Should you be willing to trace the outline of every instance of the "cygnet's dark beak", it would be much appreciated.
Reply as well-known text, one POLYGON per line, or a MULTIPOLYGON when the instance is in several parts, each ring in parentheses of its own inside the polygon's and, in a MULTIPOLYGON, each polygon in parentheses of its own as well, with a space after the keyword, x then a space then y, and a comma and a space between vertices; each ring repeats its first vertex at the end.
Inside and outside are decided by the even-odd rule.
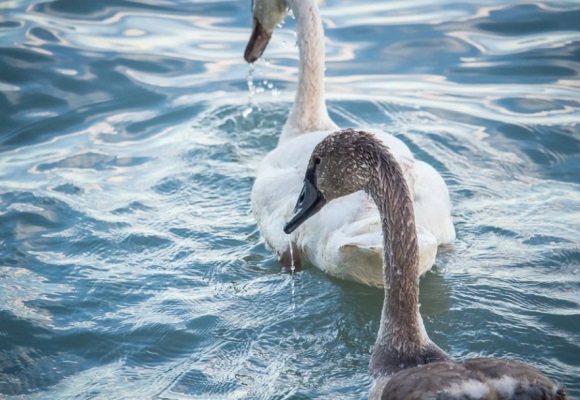
POLYGON ((259 59, 264 51, 271 37, 271 32, 267 32, 256 18, 254 16, 253 23, 253 30, 245 51, 244 56, 245 62, 252 63, 259 59))
POLYGON ((293 212, 294 215, 290 221, 285 225, 284 230, 285 234, 290 234, 304 222, 319 211, 324 205, 326 201, 323 195, 311 181, 308 177, 304 182, 304 185, 293 212))

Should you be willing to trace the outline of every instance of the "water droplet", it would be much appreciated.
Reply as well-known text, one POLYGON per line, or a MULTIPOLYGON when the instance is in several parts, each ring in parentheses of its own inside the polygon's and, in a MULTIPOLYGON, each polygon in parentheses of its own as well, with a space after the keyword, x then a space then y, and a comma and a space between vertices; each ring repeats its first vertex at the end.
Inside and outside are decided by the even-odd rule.
POLYGON ((253 109, 251 106, 249 107, 247 107, 242 113, 243 118, 246 118, 252 113, 253 109))
POLYGON ((253 64, 251 64, 246 77, 246 80, 249 92, 248 101, 248 106, 242 113, 243 118, 246 118, 252 113, 253 109, 252 105, 254 96, 256 92, 255 88, 253 74, 254 76, 254 68, 255 68, 253 64))
POLYGON ((294 256, 293 253, 293 246, 291 240, 289 239, 288 241, 289 245, 291 260, 291 273, 293 274, 295 270, 294 256))
POLYGON ((293 245, 289 237, 288 241, 290 254, 291 262, 291 268, 290 266, 292 276, 291 283, 291 295, 292 309, 294 310, 296 309, 295 294, 295 280, 294 273, 296 268, 295 266, 293 250, 293 245))
POLYGON ((255 68, 254 64, 251 64, 248 73, 246 77, 246 80, 249 92, 249 101, 248 101, 251 108, 253 98, 255 94, 254 76, 253 78, 255 68))

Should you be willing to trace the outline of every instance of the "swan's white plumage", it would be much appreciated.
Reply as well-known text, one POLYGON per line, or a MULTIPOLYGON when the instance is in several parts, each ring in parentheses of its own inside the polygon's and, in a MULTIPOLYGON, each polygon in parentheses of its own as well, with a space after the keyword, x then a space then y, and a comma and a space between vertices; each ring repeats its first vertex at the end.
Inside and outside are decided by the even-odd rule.
MULTIPOLYGON (((289 239, 295 242, 307 260, 325 272, 336 277, 375 286, 383 286, 382 265, 382 235, 378 211, 372 200, 362 191, 331 202, 293 233, 289 239)), ((253 213, 264 237, 270 247, 280 254, 288 248, 289 238, 283 231, 283 226, 291 217, 294 206, 301 189, 308 160, 315 146, 332 131, 324 132, 312 132, 286 141, 269 153, 259 166, 251 197, 253 213)), ((434 262, 438 245, 452 240, 455 234, 450 217, 450 202, 446 186, 437 172, 427 164, 414 159, 408 147, 397 138, 384 132, 370 130, 389 147, 403 168, 406 180, 415 196, 415 206, 419 243, 421 275, 430 269, 434 262)))
MULTIPOLYGON (((300 53, 300 69, 296 98, 284 127, 277 147, 267 155, 259 167, 251 197, 253 213, 263 236, 270 247, 281 256, 289 247, 289 237, 283 231, 284 223, 289 220, 301 188, 308 160, 315 146, 325 137, 339 128, 330 118, 324 100, 324 36, 316 0, 254 0, 254 14, 258 19, 263 18, 264 10, 271 10, 291 8, 296 19, 298 44, 300 53)), ((382 235, 378 211, 370 198, 362 191, 343 198, 334 200, 293 233, 290 239, 297 244, 303 258, 330 275, 371 285, 382 286, 382 235)), ((450 215, 450 201, 446 185, 440 175, 429 165, 421 161, 415 160, 410 150, 402 141, 387 133, 364 128, 372 132, 388 146, 401 165, 407 182, 413 194, 419 239, 420 263, 421 274, 429 270, 434 263, 438 245, 454 240, 455 232, 450 215)), ((281 19, 279 15, 272 19, 281 19)))

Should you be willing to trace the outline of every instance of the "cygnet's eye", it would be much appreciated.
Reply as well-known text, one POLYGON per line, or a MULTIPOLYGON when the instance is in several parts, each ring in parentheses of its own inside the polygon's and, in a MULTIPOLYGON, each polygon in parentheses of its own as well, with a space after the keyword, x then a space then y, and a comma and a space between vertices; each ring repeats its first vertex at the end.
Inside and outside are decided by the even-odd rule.
POLYGON ((319 157, 316 157, 314 160, 314 164, 316 165, 320 164, 321 160, 319 157))

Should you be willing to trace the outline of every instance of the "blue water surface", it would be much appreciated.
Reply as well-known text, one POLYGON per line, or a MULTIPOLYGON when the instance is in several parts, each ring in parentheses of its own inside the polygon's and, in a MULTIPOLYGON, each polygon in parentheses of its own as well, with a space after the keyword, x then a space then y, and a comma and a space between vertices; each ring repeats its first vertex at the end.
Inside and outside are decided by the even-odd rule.
MULTIPOLYGON (((251 29, 250 0, 0 0, 0 399, 365 399, 372 381, 367 368, 383 298, 382 290, 333 279, 311 267, 293 276, 280 273, 278 263, 261 238, 250 211, 249 198, 255 170, 261 159, 275 146, 293 98, 298 68, 293 19, 276 31, 264 57, 251 72, 241 57, 251 29)), ((417 157, 434 165, 449 185, 458 239, 441 250, 435 268, 421 280, 421 309, 429 336, 456 359, 480 356, 504 357, 533 364, 567 388, 571 397, 580 397, 580 3, 571 1, 477 0, 454 1, 400 0, 325 0, 320 6, 327 38, 327 96, 330 113, 340 126, 370 126, 396 134, 411 147, 417 157)))

